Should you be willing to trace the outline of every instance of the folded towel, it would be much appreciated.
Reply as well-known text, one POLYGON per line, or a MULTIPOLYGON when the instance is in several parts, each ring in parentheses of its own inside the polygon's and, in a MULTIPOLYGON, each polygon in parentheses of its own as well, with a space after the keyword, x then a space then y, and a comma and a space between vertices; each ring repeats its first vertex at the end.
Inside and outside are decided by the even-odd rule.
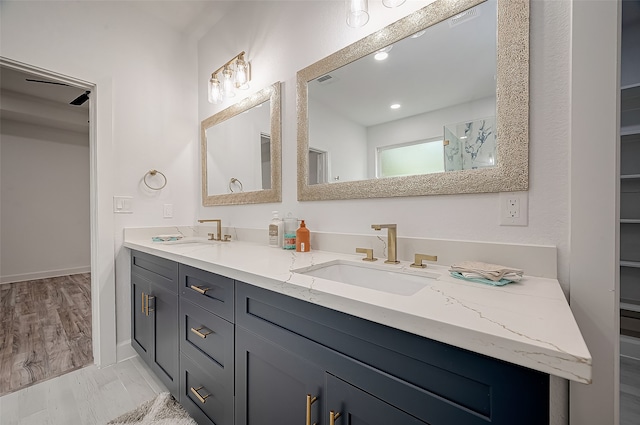
POLYGON ((475 278, 488 279, 495 282, 499 281, 504 278, 506 278, 512 281, 517 280, 523 275, 523 270, 499 265, 475 261, 466 261, 451 265, 449 272, 455 272, 460 273, 462 277, 469 278, 475 278))
POLYGON ((450 272, 450 275, 456 278, 465 280, 475 282, 486 284, 494 286, 503 286, 510 283, 514 282, 516 280, 506 279, 508 278, 503 278, 497 281, 492 280, 479 277, 467 277, 460 273, 456 272, 450 272))
POLYGON ((173 234, 169 235, 161 235, 153 236, 152 239, 153 243, 154 242, 177 241, 183 238, 183 236, 179 234, 173 234))

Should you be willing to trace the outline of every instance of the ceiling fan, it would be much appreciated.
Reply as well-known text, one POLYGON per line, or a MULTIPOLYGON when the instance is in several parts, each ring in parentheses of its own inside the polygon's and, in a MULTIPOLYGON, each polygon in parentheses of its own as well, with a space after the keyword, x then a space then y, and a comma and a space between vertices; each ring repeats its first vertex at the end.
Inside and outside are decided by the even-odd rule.
MULTIPOLYGON (((79 106, 83 104, 90 99, 88 95, 92 92, 87 90, 82 94, 77 97, 68 103, 75 106, 79 106)), ((26 79, 26 81, 31 82, 49 84, 65 86, 70 87, 74 87, 64 83, 56 82, 41 80, 30 79, 26 79)))

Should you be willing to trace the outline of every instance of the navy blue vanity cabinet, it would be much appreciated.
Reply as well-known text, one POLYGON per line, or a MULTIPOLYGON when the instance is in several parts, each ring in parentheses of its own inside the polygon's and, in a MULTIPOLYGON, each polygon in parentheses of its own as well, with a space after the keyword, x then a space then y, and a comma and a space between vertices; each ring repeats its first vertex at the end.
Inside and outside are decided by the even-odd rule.
POLYGON ((179 271, 180 299, 180 368, 181 372, 179 401, 199 425, 234 425, 234 348, 235 344, 234 315, 234 280, 192 267, 180 264, 179 271))
POLYGON ((174 262, 144 253, 136 251, 131 251, 131 278, 132 310, 131 331, 133 347, 175 397, 178 395, 178 378, 179 374, 178 363, 178 300, 177 287, 178 264, 174 262))
POLYGON ((548 375, 451 346, 236 281, 236 424, 257 425, 272 423, 297 425, 305 419, 307 394, 319 398, 312 406, 312 423, 331 425, 331 412, 338 416, 335 425, 378 424, 483 425, 490 424, 513 425, 541 425, 549 423, 549 380, 548 375), (286 420, 269 419, 264 423, 262 415, 296 409, 286 420))

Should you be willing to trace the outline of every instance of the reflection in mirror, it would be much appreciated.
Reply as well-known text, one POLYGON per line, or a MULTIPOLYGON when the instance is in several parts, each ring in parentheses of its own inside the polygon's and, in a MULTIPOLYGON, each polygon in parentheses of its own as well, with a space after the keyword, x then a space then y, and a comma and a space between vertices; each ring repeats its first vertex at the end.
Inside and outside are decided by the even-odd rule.
POLYGON ((454 2, 438 0, 420 10, 298 72, 298 200, 313 200, 526 190, 528 186, 528 25, 529 0, 462 0, 454 2), (328 165, 323 168, 316 152, 322 152, 328 165))
MULTIPOLYGON (((485 116, 495 116, 496 102, 496 0, 489 0, 448 19, 438 23, 308 82, 309 148, 327 150, 332 164, 330 181, 350 181, 384 177, 441 172, 445 171, 445 155, 442 141, 446 125, 463 121, 472 121, 485 116), (390 174, 382 173, 379 167, 383 151, 388 158, 392 151, 397 158, 394 172, 390 174), (439 138, 441 144, 431 142, 439 138)), ((480 144, 478 155, 492 148, 489 144, 480 144)), ((449 162, 447 170, 456 170, 450 167, 458 162, 449 162)))
POLYGON ((202 137, 203 185, 203 205, 243 204, 281 201, 281 162, 280 84, 277 83, 203 121, 201 127, 202 137))

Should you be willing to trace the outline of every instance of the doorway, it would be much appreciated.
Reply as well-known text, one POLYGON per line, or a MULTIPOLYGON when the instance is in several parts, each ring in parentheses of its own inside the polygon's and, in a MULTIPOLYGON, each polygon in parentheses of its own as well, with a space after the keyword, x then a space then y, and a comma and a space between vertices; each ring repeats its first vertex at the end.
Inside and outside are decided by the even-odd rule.
MULTIPOLYGON (((112 364, 117 361, 115 295, 115 261, 114 250, 115 242, 113 213, 111 209, 113 192, 111 179, 104 171, 99 174, 98 170, 112 170, 114 165, 112 142, 112 81, 110 77, 102 77, 93 82, 72 77, 0 56, 0 68, 29 73, 41 80, 49 80, 80 89, 80 94, 90 91, 88 102, 89 118, 89 205, 91 292, 91 308, 92 348, 94 363, 100 367, 112 364)), ((46 205, 41 206, 46 209, 46 205)))

